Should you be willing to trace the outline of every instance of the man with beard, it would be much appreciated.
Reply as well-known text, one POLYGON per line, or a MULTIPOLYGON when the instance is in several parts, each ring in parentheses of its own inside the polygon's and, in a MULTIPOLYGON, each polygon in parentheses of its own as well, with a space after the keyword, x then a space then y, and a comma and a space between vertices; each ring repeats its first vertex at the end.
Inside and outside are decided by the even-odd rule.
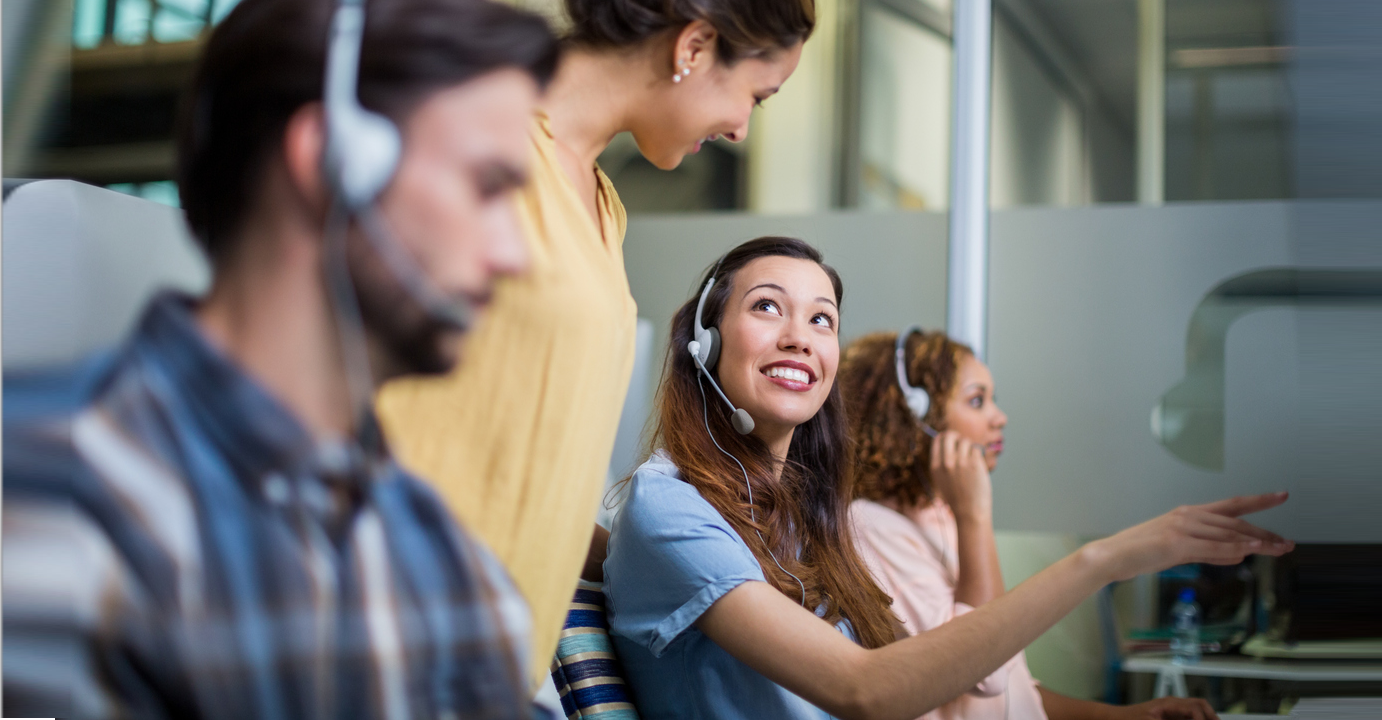
POLYGON ((8 714, 139 718, 516 717, 531 713, 525 676, 527 609, 493 556, 456 526, 434 494, 391 461, 368 408, 373 387, 393 376, 447 371, 459 358, 461 336, 497 278, 523 271, 527 261, 510 196, 527 175, 529 117, 557 62, 557 43, 541 19, 483 0, 373 0, 312 0, 243 0, 210 35, 179 129, 178 181, 188 223, 214 264, 213 288, 204 300, 164 293, 149 304, 131 337, 113 352, 64 373, 10 380, 6 386, 4 505, 5 710, 8 714))

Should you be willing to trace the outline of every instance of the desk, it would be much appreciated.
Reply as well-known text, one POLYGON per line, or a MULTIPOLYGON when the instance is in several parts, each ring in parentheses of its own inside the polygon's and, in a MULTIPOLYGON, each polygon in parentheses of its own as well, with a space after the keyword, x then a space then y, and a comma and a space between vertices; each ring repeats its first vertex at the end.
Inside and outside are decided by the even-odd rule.
POLYGON ((1338 662, 1271 660, 1233 655, 1215 656, 1204 656, 1198 664, 1180 665, 1173 662, 1169 654, 1134 654, 1122 660, 1122 669, 1126 672, 1154 673, 1158 675, 1155 697, 1171 696, 1187 697, 1184 677, 1188 675, 1298 681, 1382 681, 1382 662, 1338 662))

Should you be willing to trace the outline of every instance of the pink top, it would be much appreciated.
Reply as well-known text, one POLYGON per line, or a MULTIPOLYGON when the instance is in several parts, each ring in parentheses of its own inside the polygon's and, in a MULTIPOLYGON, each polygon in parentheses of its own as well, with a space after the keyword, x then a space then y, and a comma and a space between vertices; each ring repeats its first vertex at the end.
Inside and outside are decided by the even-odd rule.
MULTIPOLYGON (((893 598, 892 608, 911 635, 933 629, 974 608, 954 599, 958 569, 958 529, 952 512, 939 498, 925 507, 904 514, 869 500, 855 500, 851 505, 851 527, 860 553, 882 589, 893 598)), ((1034 681, 1021 652, 965 694, 924 716, 919 720, 1048 720, 1034 681)))

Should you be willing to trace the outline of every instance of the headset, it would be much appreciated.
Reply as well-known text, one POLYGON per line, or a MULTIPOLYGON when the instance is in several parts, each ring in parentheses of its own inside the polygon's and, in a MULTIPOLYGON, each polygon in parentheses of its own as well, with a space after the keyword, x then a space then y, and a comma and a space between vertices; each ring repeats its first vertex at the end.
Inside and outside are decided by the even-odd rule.
POLYGON ((907 379, 905 356, 906 343, 913 334, 924 334, 923 327, 914 324, 897 335, 895 347, 895 367, 898 384, 906 404, 926 434, 933 438, 938 435, 937 431, 924 421, 932 401, 926 389, 912 386, 907 379))
POLYGON ((324 98, 326 137, 322 160, 322 171, 339 212, 356 220, 376 253, 410 296, 432 320, 462 331, 469 329, 473 313, 469 302, 462 298, 449 297, 435 287, 408 252, 398 244, 377 209, 377 200, 395 177, 402 154, 402 133, 386 116, 364 109, 358 98, 360 62, 365 25, 365 0, 339 0, 332 21, 325 67, 324 98))
POLYGON ((723 261, 721 258, 699 297, 695 317, 695 338, 688 344, 687 348, 700 372, 708 379, 718 394, 731 411, 731 424, 739 434, 746 435, 752 432, 755 426, 753 419, 745 410, 736 408, 724 393, 711 373, 717 362, 721 344, 718 327, 705 328, 702 321, 705 302, 715 282, 715 277, 723 261))
POLYGON ((389 118, 363 108, 358 96, 361 51, 364 37, 366 0, 339 0, 331 18, 323 83, 325 138, 320 167, 332 200, 325 230, 324 272, 338 321, 348 392, 358 420, 367 421, 371 405, 372 380, 361 312, 347 257, 348 228, 354 219, 374 251, 404 290, 432 322, 464 332, 471 326, 472 305, 464 298, 446 296, 426 276, 415 260, 396 240, 378 210, 376 201, 395 177, 402 155, 402 133, 389 118))
MULTIPOLYGON (((698 370, 697 382, 702 395, 703 405, 703 418, 707 433, 718 450, 736 463, 740 468, 745 480, 752 522, 756 525, 756 514, 752 496, 751 480, 742 462, 721 446, 710 428, 708 416, 708 404, 702 378, 707 379, 731 411, 731 423, 737 433, 747 435, 753 431, 755 424, 751 416, 741 408, 736 408, 723 392, 710 371, 717 363, 721 347, 719 330, 714 326, 707 328, 703 325, 703 312, 705 303, 724 260, 722 255, 699 297, 695 316, 694 339, 688 343, 687 348, 698 370)), ((801 605, 805 608, 806 598, 804 583, 798 577, 785 569, 777 559, 760 532, 755 528, 756 533, 773 562, 779 569, 797 582, 801 590, 801 605)))

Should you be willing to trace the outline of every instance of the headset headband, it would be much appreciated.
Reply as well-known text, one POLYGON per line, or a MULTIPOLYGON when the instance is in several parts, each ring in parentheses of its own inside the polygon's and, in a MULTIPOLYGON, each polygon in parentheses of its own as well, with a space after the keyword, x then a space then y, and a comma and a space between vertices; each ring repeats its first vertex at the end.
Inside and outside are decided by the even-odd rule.
POLYGON ((899 386, 905 391, 920 390, 911 385, 908 380, 905 363, 905 350, 907 340, 914 334, 924 334, 924 329, 918 325, 912 325, 897 335, 895 347, 895 367, 899 386))
POLYGON ((697 305, 695 317, 695 331, 698 335, 704 332, 705 328, 702 319, 703 309, 709 293, 715 281, 713 273, 705 286, 701 294, 697 305))
POLYGON ((702 320, 703 316, 703 309, 709 293, 716 280, 716 278, 725 258, 728 253, 720 257, 705 286, 700 296, 697 306, 695 318, 695 330, 698 335, 704 331, 705 327, 702 320))

